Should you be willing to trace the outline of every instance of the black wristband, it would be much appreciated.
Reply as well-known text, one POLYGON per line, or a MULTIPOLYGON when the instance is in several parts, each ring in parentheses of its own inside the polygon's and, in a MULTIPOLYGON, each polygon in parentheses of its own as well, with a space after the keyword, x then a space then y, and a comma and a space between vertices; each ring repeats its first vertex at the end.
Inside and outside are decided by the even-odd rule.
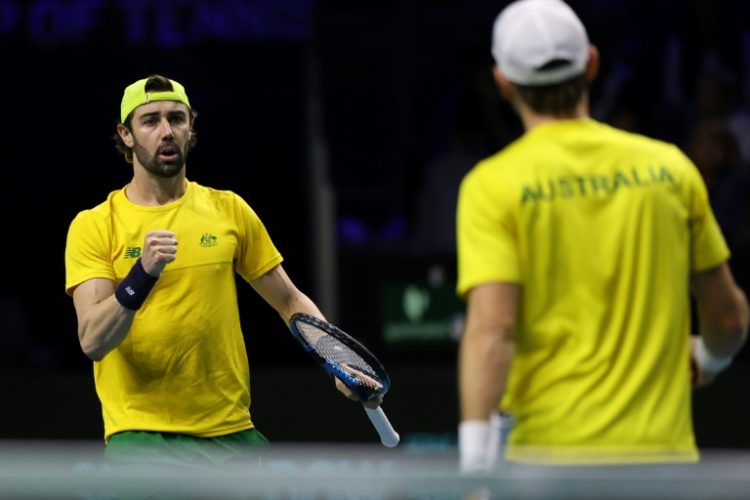
POLYGON ((158 278, 150 275, 146 272, 139 258, 132 267, 128 274, 115 289, 115 296, 118 302, 124 307, 131 310, 136 311, 142 306, 156 282, 158 278))

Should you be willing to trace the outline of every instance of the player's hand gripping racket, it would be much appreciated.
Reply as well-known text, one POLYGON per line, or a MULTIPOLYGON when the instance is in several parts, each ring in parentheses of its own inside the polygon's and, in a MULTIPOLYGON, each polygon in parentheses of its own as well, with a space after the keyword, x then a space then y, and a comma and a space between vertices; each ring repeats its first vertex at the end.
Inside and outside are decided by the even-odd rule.
MULTIPOLYGON (((390 379, 385 369, 378 359, 356 340, 335 326, 316 317, 303 313, 296 313, 291 316, 289 327, 295 337, 309 354, 331 375, 337 378, 356 394, 362 404, 386 394, 390 387, 390 379)), ((391 425, 381 407, 373 409, 363 406, 385 447, 395 447, 401 438, 391 425)))

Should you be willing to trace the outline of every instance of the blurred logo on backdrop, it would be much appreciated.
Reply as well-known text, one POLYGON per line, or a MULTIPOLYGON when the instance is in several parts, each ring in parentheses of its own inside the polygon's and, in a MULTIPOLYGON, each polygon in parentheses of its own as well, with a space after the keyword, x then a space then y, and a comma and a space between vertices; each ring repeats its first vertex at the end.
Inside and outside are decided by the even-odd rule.
POLYGON ((383 288, 383 338, 388 344, 453 343, 457 341, 463 328, 465 304, 458 299, 455 290, 455 284, 445 278, 445 273, 441 266, 433 266, 428 272, 424 280, 401 281, 386 283, 383 288))
POLYGON ((301 40, 308 37, 315 0, 7 0, 0 0, 0 38, 10 36, 23 36, 36 45, 48 47, 81 45, 96 40, 106 39, 114 44, 121 43, 126 46, 156 46, 170 48, 209 42, 236 43, 251 39, 270 39, 301 40))

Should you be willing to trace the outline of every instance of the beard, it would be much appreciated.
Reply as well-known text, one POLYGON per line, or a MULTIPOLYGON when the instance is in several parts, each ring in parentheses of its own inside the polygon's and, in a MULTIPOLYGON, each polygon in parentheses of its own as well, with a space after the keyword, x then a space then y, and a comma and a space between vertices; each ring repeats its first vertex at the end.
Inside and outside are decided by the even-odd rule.
POLYGON ((164 178, 170 178, 174 177, 182 170, 185 165, 187 154, 187 145, 181 149, 177 143, 171 143, 163 144, 151 155, 146 148, 136 142, 133 148, 133 153, 145 170, 157 177, 164 178), (163 150, 168 150, 174 154, 174 157, 168 160, 163 160, 159 155, 163 150))

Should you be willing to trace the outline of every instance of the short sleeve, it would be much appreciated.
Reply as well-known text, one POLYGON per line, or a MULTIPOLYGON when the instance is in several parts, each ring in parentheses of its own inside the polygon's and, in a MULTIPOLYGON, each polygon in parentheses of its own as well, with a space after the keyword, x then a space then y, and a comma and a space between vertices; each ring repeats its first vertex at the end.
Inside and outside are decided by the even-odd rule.
POLYGON ((710 205, 706 186, 697 168, 691 163, 687 177, 687 188, 688 204, 690 212, 689 218, 691 245, 691 271, 696 272, 706 270, 718 266, 729 258, 730 251, 710 205))
POLYGON ((284 260, 272 241, 269 234, 261 220, 247 202, 239 196, 235 195, 235 201, 239 217, 241 239, 239 247, 239 254, 236 264, 236 270, 245 280, 250 281, 260 277, 284 260))
POLYGON ((517 234, 510 204, 511 200, 495 190, 495 187, 473 171, 462 181, 459 193, 456 219, 457 237, 458 273, 457 294, 463 298, 474 286, 490 282, 503 282, 520 283, 521 275, 517 234))
POLYGON ((71 294, 74 288, 85 281, 95 278, 102 278, 116 281, 116 276, 109 255, 109 238, 105 227, 105 222, 93 211, 87 210, 79 213, 70 224, 67 235, 65 250, 65 264, 66 278, 65 285, 66 293, 71 294))

